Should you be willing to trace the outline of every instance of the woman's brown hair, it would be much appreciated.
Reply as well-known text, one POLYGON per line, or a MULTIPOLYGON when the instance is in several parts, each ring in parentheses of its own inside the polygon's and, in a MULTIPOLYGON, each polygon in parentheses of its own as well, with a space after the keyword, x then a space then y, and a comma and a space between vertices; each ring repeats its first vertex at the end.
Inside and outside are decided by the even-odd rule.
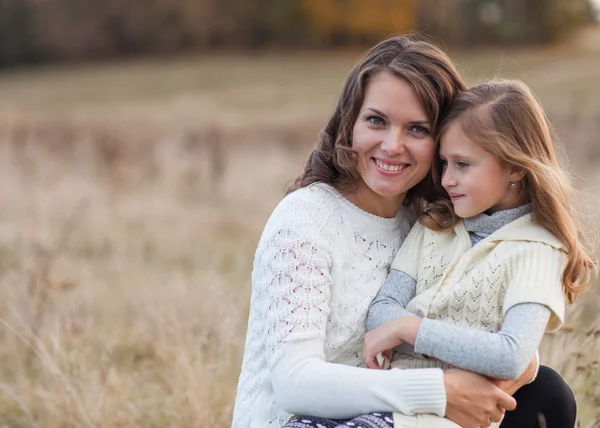
MULTIPOLYGON (((434 135, 442 113, 458 91, 466 89, 466 85, 448 56, 439 48, 427 42, 404 36, 395 36, 381 42, 369 50, 355 66, 347 78, 333 114, 325 128, 319 134, 319 140, 310 155, 301 174, 288 189, 287 194, 317 182, 329 184, 340 191, 351 192, 357 188, 361 179, 356 168, 356 157, 352 149, 352 131, 362 105, 366 88, 370 79, 380 72, 387 72, 409 83, 420 100, 432 126, 434 135)), ((405 200, 407 204, 415 194, 422 194, 433 187, 430 174, 421 183, 409 191, 405 200)))
MULTIPOLYGON (((572 186, 566 173, 560 166, 555 153, 549 123, 541 107, 525 84, 518 81, 498 80, 473 87, 457 96, 442 120, 437 140, 438 144, 448 126, 458 121, 467 137, 508 164, 522 168, 526 174, 523 180, 523 189, 532 205, 533 220, 555 235, 566 247, 567 263, 562 277, 567 301, 572 304, 577 294, 595 282, 597 274, 597 264, 581 242, 581 231, 575 220, 571 198, 572 186)), ((419 219, 422 224, 434 230, 443 230, 453 226, 458 221, 446 193, 441 190, 441 166, 433 164, 432 175, 438 190, 438 198, 429 205, 419 219)))

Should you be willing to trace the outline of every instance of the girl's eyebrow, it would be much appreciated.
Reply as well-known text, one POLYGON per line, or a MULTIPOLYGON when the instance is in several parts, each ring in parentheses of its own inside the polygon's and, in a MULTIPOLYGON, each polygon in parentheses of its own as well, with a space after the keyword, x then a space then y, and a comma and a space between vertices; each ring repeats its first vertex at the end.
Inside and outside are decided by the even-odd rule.
POLYGON ((471 156, 465 155, 458 153, 454 152, 447 154, 449 155, 443 155, 440 151, 438 154, 439 159, 440 158, 450 158, 455 159, 472 160, 475 159, 471 156))

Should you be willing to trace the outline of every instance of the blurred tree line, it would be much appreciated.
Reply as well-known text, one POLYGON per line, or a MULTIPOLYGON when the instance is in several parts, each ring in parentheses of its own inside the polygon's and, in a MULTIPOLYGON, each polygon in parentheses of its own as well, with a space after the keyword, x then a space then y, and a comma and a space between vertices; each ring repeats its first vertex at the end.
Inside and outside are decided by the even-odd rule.
POLYGON ((586 0, 0 0, 0 65, 15 63, 29 63, 56 59, 102 57, 176 52, 187 50, 209 50, 222 48, 309 47, 329 47, 347 44, 370 44, 392 33, 405 32, 415 29, 428 32, 451 44, 500 43, 535 43, 552 41, 585 21, 591 14, 586 0))

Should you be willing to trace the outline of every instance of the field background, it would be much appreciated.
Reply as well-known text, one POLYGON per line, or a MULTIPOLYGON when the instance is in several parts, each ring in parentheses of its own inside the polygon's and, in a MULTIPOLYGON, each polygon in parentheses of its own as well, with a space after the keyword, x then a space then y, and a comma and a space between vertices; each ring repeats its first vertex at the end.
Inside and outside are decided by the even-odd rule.
MULTIPOLYGON (((300 172, 302 164, 331 110, 344 79, 358 55, 357 50, 316 53, 226 55, 121 61, 90 65, 71 65, 8 69, 0 72, 0 411, 0 427, 229 427, 245 336, 253 253, 263 226, 290 181, 300 172)), ((452 56, 471 83, 497 76, 524 79, 538 96, 554 124, 561 142, 560 149, 579 190, 575 201, 588 238, 596 239, 600 218, 600 37, 595 30, 581 33, 577 39, 552 48, 507 50, 451 51, 452 56)), ((597 288, 579 299, 561 333, 545 338, 541 359, 562 372, 577 394, 581 427, 600 426, 600 378, 598 372, 600 325, 596 317, 600 293, 597 288)))

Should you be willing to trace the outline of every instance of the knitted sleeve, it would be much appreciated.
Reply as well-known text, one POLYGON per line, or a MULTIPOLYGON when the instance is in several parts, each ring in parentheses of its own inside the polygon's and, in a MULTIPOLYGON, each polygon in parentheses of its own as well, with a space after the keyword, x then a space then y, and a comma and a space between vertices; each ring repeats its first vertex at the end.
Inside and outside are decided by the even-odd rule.
POLYGON ((332 279, 332 238, 326 232, 333 232, 328 220, 332 213, 327 206, 313 204, 309 198, 297 199, 289 198, 274 213, 266 227, 257 251, 262 253, 259 264, 255 263, 253 275, 268 279, 266 321, 266 332, 267 362, 270 367, 275 366, 282 356, 286 345, 313 339, 324 340, 329 312, 329 303, 332 279))
POLYGON ((547 306, 552 312, 547 328, 548 331, 556 330, 562 325, 564 318, 565 304, 562 277, 567 260, 566 254, 562 251, 544 243, 536 242, 523 242, 515 250, 510 259, 508 273, 509 284, 503 303, 503 316, 514 306, 521 303, 536 303, 547 306))
POLYGON ((308 201, 299 201, 292 206, 283 206, 275 215, 259 245, 264 254, 263 262, 254 266, 258 274, 268 279, 269 286, 264 297, 268 303, 265 328, 267 363, 276 402, 285 412, 335 418, 347 418, 374 411, 395 411, 407 414, 422 413, 445 414, 445 393, 442 371, 438 369, 382 371, 336 364, 326 360, 325 347, 331 291, 335 280, 332 276, 333 254, 350 250, 336 245, 335 238, 340 226, 329 206, 312 204, 308 201))
POLYGON ((418 279, 419 264, 424 240, 424 235, 427 229, 419 223, 417 222, 413 227, 392 262, 391 269, 402 271, 414 279, 418 279))

